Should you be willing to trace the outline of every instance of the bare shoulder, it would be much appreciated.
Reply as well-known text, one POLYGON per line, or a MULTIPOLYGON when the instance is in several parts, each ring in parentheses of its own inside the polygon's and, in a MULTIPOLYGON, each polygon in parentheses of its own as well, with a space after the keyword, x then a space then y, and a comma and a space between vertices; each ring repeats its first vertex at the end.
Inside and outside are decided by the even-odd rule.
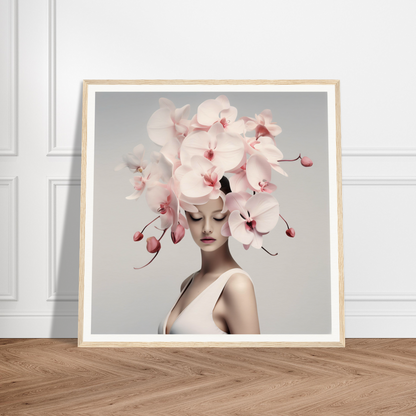
POLYGON ((248 296, 254 296, 254 287, 252 282, 250 278, 246 274, 240 273, 234 273, 228 280, 225 286, 224 291, 224 296, 232 298, 233 297, 239 297, 243 295, 248 296))
POLYGON ((192 274, 185 279, 181 284, 180 291, 182 292, 185 287, 191 279, 193 277, 194 273, 192 274))

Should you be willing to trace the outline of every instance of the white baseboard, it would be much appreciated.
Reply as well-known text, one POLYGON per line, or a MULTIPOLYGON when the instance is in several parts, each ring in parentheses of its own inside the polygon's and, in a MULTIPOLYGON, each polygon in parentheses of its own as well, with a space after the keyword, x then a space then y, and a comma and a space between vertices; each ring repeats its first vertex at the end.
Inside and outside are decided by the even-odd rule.
MULTIPOLYGON (((77 338, 77 330, 78 320, 77 316, 71 315, 57 315, 59 316, 37 315, 32 315, 28 316, 18 315, 0 316, 0 338, 77 338)), ((375 315, 366 313, 350 315, 346 315, 346 338, 416 338, 416 315, 410 313, 392 314, 390 310, 391 315, 386 315, 378 313, 375 315)))
POLYGON ((345 319, 346 321, 346 338, 416 338, 416 315, 413 313, 392 313, 391 310, 389 315, 385 315, 381 313, 373 314, 366 313, 362 314, 347 315, 345 319))
POLYGON ((17 315, 7 316, 0 316, 0 338, 77 338, 78 317, 73 315, 59 315, 57 316, 32 314, 29 316, 21 316, 17 315))

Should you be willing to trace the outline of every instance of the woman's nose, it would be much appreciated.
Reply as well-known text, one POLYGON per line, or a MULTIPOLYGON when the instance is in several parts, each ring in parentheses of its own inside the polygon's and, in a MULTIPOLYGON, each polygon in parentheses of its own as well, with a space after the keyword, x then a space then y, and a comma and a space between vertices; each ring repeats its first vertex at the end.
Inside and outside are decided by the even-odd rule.
POLYGON ((212 233, 212 225, 210 220, 209 219, 205 219, 203 225, 203 232, 204 234, 208 234, 212 233))

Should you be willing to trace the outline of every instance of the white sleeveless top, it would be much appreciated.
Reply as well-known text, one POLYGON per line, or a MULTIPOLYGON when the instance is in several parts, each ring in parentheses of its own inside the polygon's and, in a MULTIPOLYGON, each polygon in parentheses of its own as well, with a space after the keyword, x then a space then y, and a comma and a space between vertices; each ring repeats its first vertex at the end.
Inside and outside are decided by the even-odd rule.
MULTIPOLYGON (((227 271, 221 275, 195 298, 178 316, 172 325, 170 330, 170 334, 228 334, 218 328, 213 319, 212 312, 229 278, 236 273, 242 273, 246 275, 251 279, 249 275, 243 270, 238 268, 234 268, 227 271)), ((180 294, 177 300, 163 321, 161 321, 158 330, 158 334, 166 334, 166 327, 169 316, 183 294, 189 286, 197 273, 195 273, 180 294)))

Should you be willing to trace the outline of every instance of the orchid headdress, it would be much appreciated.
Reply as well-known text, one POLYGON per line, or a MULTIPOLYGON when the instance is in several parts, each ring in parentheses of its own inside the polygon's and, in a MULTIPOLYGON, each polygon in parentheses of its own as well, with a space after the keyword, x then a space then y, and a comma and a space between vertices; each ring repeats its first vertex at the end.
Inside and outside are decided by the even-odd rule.
POLYGON ((195 115, 189 120, 190 104, 177 109, 173 102, 166 98, 159 98, 160 108, 153 113, 147 124, 147 131, 151 140, 161 147, 160 151, 151 153, 150 162, 144 159, 145 151, 143 144, 137 145, 130 154, 123 156, 124 161, 114 169, 119 170, 127 166, 134 174, 130 181, 135 191, 127 199, 137 199, 145 192, 148 205, 158 216, 133 236, 134 241, 142 241, 144 231, 150 224, 160 218, 161 238, 147 237, 147 250, 155 256, 144 267, 151 263, 160 251, 162 238, 170 228, 174 245, 181 241, 188 226, 186 218, 181 211, 198 212, 196 206, 218 198, 223 199, 223 212, 230 211, 229 219, 223 226, 221 232, 224 236, 231 236, 243 244, 245 249, 252 247, 264 250, 271 255, 263 246, 263 236, 269 233, 277 224, 279 217, 286 222, 286 233, 290 238, 295 236, 294 230, 280 214, 278 201, 271 195, 277 186, 271 182, 272 169, 283 175, 288 176, 279 163, 300 160, 303 166, 310 167, 313 163, 308 157, 299 156, 293 160, 283 159, 283 153, 276 147, 275 138, 283 130, 273 121, 270 109, 264 110, 254 118, 242 117, 237 120, 237 110, 224 94, 212 99, 208 99, 200 104, 195 115), (221 190, 220 180, 226 173, 229 177, 231 192, 226 195, 221 190))

